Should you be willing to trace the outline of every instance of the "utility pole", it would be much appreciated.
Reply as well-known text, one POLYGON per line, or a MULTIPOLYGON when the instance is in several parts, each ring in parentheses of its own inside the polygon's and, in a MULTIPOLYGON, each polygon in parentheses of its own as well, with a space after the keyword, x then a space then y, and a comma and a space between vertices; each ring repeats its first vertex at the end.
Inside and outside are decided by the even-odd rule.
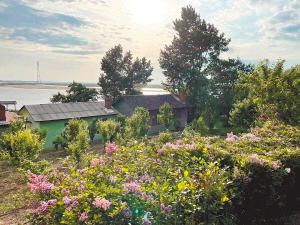
POLYGON ((39 66, 39 61, 37 61, 37 83, 41 83, 41 80, 39 66))

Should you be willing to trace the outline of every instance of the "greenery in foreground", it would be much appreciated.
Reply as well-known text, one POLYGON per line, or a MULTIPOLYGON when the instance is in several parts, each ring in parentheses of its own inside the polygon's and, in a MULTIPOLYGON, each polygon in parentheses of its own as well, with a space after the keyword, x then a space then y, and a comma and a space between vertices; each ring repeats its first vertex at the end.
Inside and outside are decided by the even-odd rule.
MULTIPOLYGON (((36 201, 32 206, 33 213, 29 216, 33 224, 149 224, 282 224, 281 216, 289 215, 295 211, 299 210, 300 164, 300 155, 299 151, 300 137, 299 130, 291 126, 284 125, 275 116, 273 120, 261 121, 261 127, 257 127, 248 133, 237 136, 230 132, 225 140, 218 137, 204 137, 191 128, 184 131, 183 136, 166 143, 156 142, 143 138, 138 142, 133 139, 120 146, 119 143, 106 143, 106 154, 101 156, 97 155, 86 155, 84 159, 84 169, 78 170, 70 164, 69 171, 60 172, 56 171, 38 176, 28 171, 29 186, 36 201)), ((199 128, 203 132, 202 120, 199 120, 199 128)))

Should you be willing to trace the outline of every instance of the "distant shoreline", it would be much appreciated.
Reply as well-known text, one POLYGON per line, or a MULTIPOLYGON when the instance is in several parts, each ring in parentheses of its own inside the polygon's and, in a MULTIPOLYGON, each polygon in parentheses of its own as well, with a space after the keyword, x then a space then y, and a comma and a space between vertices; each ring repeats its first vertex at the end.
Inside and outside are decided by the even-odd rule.
POLYGON ((61 86, 47 85, 31 84, 2 84, 1 83, 0 88, 3 87, 19 88, 28 89, 53 89, 62 90, 66 90, 69 88, 66 86, 61 86))

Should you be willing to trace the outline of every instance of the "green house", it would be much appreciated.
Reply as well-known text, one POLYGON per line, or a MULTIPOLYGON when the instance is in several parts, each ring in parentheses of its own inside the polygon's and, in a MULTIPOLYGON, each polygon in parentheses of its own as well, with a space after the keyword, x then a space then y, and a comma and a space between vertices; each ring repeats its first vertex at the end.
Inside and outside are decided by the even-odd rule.
POLYGON ((108 118, 115 117, 119 112, 111 106, 111 102, 108 100, 104 101, 94 102, 82 102, 62 103, 30 105, 25 105, 19 110, 18 114, 23 116, 23 118, 27 127, 37 127, 42 129, 45 128, 48 130, 48 133, 44 147, 46 149, 54 148, 52 141, 55 137, 59 135, 68 123, 68 120, 75 118, 80 118, 87 121, 88 123, 92 122, 94 118, 108 118))

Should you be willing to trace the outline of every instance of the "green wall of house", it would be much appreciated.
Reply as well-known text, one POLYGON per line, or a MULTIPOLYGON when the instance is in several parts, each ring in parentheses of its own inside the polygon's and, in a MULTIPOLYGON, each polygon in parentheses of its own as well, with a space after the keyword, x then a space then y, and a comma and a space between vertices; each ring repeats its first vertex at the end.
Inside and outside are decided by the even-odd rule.
MULTIPOLYGON (((30 115, 26 109, 24 109, 19 112, 19 115, 23 115, 25 121, 27 119, 31 122, 26 124, 27 128, 33 127, 37 127, 41 129, 46 129, 49 131, 48 132, 44 146, 44 149, 52 149, 55 147, 52 143, 53 139, 59 135, 63 130, 68 122, 68 120, 49 121, 41 122, 34 122, 30 115)), ((81 118, 89 123, 87 124, 89 124, 93 121, 94 117, 93 117, 89 118, 81 118)), ((101 139, 101 135, 97 134, 94 139, 93 142, 102 140, 101 139)), ((114 115, 109 115, 107 116, 103 116, 99 118, 113 118, 116 116, 114 115)))

